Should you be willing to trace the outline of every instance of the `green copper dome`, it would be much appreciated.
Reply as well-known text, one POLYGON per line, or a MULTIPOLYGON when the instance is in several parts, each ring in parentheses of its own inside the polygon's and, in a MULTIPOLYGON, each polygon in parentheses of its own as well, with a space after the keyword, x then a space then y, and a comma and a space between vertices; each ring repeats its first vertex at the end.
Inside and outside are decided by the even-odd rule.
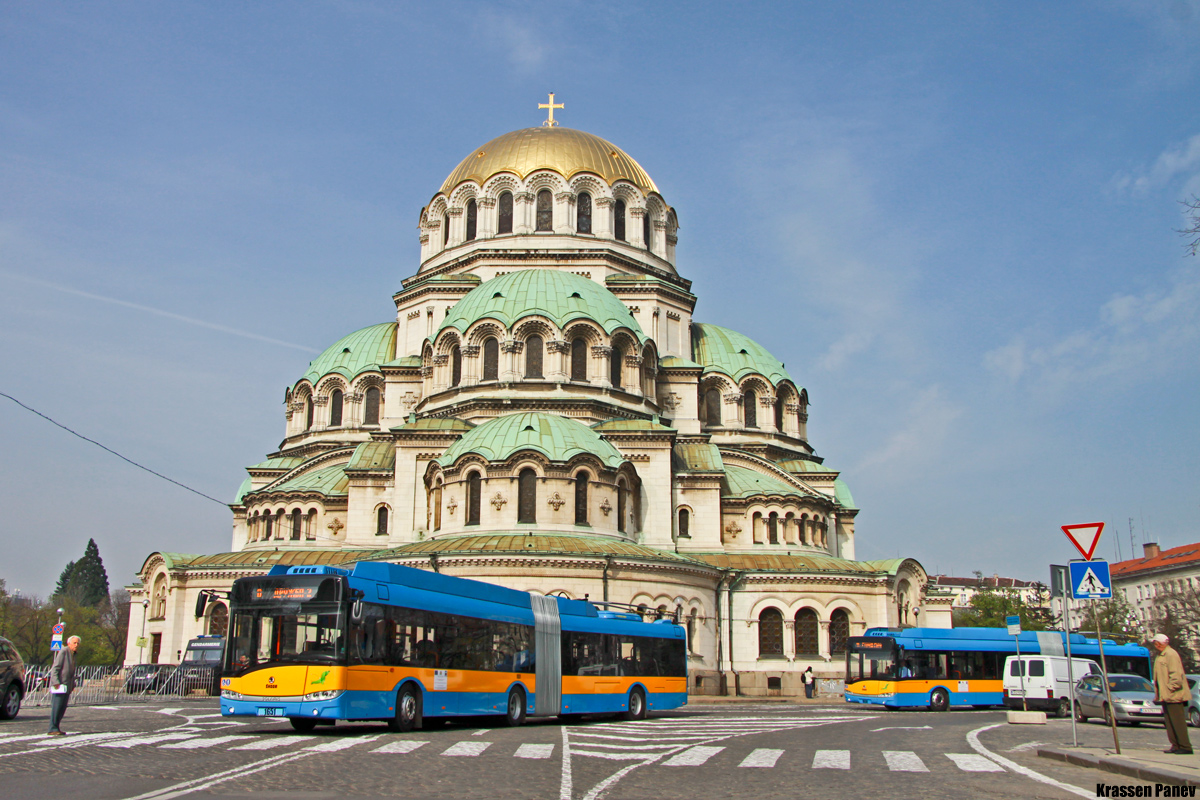
POLYGON ((622 327, 631 331, 640 344, 646 337, 630 310, 605 288, 593 281, 571 273, 554 269, 538 269, 513 272, 485 282, 471 291, 452 308, 439 327, 439 333, 450 326, 463 333, 475 322, 485 318, 494 319, 508 328, 524 317, 536 315, 548 318, 561 328, 577 318, 595 321, 609 334, 622 327))
POLYGON ((535 450, 555 462, 565 462, 581 453, 589 453, 597 457, 607 466, 615 468, 621 465, 623 458, 617 449, 592 429, 576 421, 552 414, 533 412, 508 415, 488 421, 467 432, 437 460, 445 468, 467 453, 475 453, 492 462, 502 461, 520 450, 535 450))
POLYGON ((390 322, 375 325, 359 330, 344 337, 325 350, 318 358, 311 362, 303 377, 314 383, 330 373, 337 373, 351 380, 361 373, 379 369, 380 365, 391 362, 395 357, 397 323, 390 322))
POLYGON ((783 365, 762 346, 740 333, 717 325, 694 323, 692 327, 693 360, 703 367, 703 372, 720 372, 739 382, 745 375, 756 373, 763 375, 773 385, 790 378, 783 365))

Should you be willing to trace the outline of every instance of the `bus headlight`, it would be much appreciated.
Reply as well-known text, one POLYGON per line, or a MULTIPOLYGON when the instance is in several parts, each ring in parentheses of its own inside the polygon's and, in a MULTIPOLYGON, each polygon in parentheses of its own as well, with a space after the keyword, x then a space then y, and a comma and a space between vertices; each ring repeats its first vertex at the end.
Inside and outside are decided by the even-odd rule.
POLYGON ((303 697, 303 702, 313 702, 334 700, 343 694, 342 690, 329 690, 305 694, 303 697))
POLYGON ((222 699, 231 700, 242 700, 243 696, 239 693, 228 689, 221 689, 221 695, 222 699))

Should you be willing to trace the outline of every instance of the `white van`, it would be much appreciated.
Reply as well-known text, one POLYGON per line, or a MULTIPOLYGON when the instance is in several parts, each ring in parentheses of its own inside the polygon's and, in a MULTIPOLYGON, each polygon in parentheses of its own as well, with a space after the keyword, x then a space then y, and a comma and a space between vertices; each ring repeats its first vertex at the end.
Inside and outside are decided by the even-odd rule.
MULTIPOLYGON (((1068 660, 1065 656, 1024 655, 1007 657, 1003 673, 1003 692, 1006 707, 1022 710, 1024 699, 1030 710, 1043 710, 1052 712, 1060 718, 1070 715, 1070 698, 1073 688, 1068 676, 1068 660)), ((1090 673, 1101 673, 1098 663, 1089 659, 1071 658, 1072 679, 1077 682, 1090 673)))

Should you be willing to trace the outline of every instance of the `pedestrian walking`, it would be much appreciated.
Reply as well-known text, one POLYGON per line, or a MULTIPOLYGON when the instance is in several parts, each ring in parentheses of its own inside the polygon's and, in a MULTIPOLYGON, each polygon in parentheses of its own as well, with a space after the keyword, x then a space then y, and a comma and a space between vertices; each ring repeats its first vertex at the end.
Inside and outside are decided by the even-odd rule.
POLYGON ((814 697, 815 681, 811 666, 808 666, 802 675, 802 679, 804 687, 806 698, 811 699, 814 697))
POLYGON ((81 641, 80 636, 74 635, 67 639, 66 646, 55 654, 50 674, 51 703, 49 735, 66 735, 59 727, 68 704, 70 695, 75 687, 76 653, 81 641))
POLYGON ((1153 637, 1152 642, 1158 653, 1153 666, 1155 693, 1155 699, 1163 707, 1165 726, 1171 747, 1163 752, 1170 754, 1193 754, 1187 729, 1185 716, 1186 706, 1190 699, 1190 692, 1187 686, 1181 659, 1177 651, 1169 646, 1169 636, 1159 633, 1153 637))

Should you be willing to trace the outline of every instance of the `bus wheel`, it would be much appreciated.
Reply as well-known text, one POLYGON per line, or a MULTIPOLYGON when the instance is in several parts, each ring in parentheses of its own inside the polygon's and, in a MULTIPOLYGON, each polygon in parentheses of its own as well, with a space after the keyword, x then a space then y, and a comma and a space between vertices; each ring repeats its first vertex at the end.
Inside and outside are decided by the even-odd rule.
POLYGON ((1055 716, 1058 718, 1068 718, 1070 715, 1070 703, 1068 698, 1060 698, 1060 699, 1056 707, 1055 716))
POLYGON ((931 693, 929 705, 929 710, 939 712, 948 711, 950 706, 950 701, 947 691, 943 688, 937 688, 931 693))
POLYGON ((396 700, 394 717, 388 721, 388 729, 393 732, 410 732, 416 727, 420 720, 420 700, 415 690, 411 684, 405 684, 398 692, 396 700))
POLYGON ((305 718, 290 718, 289 720, 293 729, 299 732, 306 733, 312 732, 315 728, 317 724, 316 720, 305 718))
POLYGON ((526 714, 526 698, 524 690, 519 687, 514 687, 510 692, 508 697, 505 721, 508 727, 517 727, 523 724, 526 714))
POLYGON ((628 708, 623 714, 624 719, 628 721, 634 721, 646 719, 647 709, 644 693, 640 688, 634 688, 629 695, 628 704, 628 708))

